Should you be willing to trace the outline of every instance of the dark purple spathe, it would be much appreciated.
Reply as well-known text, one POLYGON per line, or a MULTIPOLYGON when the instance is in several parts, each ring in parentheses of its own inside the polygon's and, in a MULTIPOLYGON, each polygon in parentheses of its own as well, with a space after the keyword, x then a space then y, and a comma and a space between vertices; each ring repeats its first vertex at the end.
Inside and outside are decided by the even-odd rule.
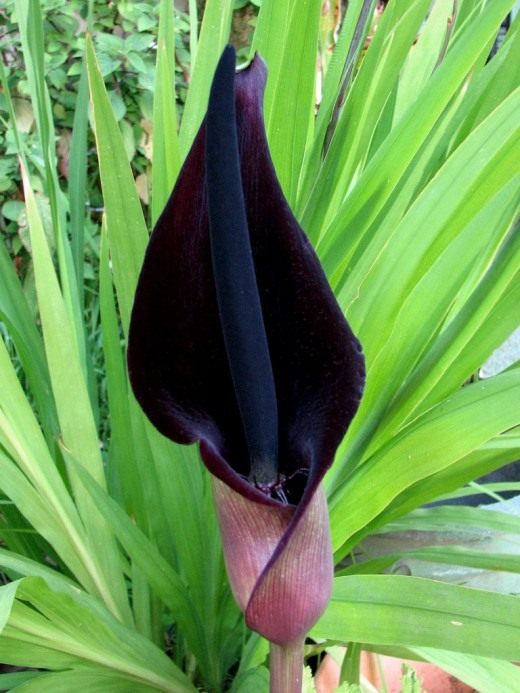
MULTIPOLYGON (((306 504, 333 459, 334 453, 357 409, 364 383, 364 364, 361 349, 338 306, 314 252, 284 199, 269 155, 262 118, 262 100, 266 75, 264 63, 257 56, 248 68, 234 76, 236 120, 242 188, 255 271, 272 368, 278 412, 278 473, 288 480, 283 490, 290 504, 297 505, 304 495, 306 504)), ((249 480, 249 455, 226 352, 216 296, 209 240, 205 152, 206 124, 202 125, 167 205, 152 234, 137 288, 130 329, 128 361, 131 381, 137 399, 152 422, 165 435, 181 444, 201 440, 201 455, 210 471, 241 495, 264 505, 281 506, 281 502, 262 493, 249 480)), ((218 93, 220 79, 230 79, 217 70, 214 88, 218 93)))

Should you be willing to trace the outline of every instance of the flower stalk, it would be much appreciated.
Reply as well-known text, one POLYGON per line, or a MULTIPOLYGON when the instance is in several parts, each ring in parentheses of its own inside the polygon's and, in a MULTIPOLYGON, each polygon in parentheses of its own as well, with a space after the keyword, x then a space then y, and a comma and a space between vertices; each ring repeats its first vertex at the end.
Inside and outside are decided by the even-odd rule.
POLYGON ((270 655, 269 659, 270 677, 270 693, 301 693, 304 661, 304 646, 305 638, 300 638, 294 642, 284 645, 278 645, 274 643, 270 643, 270 655))

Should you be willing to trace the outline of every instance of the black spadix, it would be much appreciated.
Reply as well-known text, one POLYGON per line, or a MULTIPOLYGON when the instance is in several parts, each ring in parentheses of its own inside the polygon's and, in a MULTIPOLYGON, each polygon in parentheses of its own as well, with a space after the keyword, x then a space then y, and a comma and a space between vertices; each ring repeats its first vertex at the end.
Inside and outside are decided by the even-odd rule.
POLYGON ((201 455, 210 472, 243 497, 267 506, 307 504, 333 458, 334 453, 357 409, 364 383, 364 365, 360 345, 343 317, 314 252, 283 197, 269 154, 262 118, 262 99, 266 76, 264 62, 256 56, 249 67, 236 74, 234 50, 228 46, 220 59, 211 89, 207 116, 199 131, 170 198, 152 234, 136 292, 129 337, 129 374, 136 397, 152 422, 165 435, 181 444, 200 440, 201 455))
POLYGON ((219 63, 211 90, 206 121, 206 180, 209 215, 209 231, 213 270, 222 332, 251 466, 249 480, 266 493, 278 486, 278 411, 274 379, 250 241, 240 167, 240 158, 236 123, 234 89, 235 52, 227 46, 219 63))

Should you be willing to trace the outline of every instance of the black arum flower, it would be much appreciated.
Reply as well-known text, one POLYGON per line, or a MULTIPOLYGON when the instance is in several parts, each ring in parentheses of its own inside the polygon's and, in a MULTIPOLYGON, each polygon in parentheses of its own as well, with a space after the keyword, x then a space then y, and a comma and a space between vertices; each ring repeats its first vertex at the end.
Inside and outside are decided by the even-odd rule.
POLYGON ((264 62, 257 56, 247 68, 235 74, 235 51, 227 46, 216 69, 209 100, 208 111, 169 200, 151 236, 136 293, 131 322, 128 353, 130 380, 139 403, 154 425, 171 440, 185 444, 200 441, 200 454, 212 476, 227 569, 234 594, 248 625, 282 648, 301 642, 329 601, 333 570, 326 500, 320 483, 359 404, 364 384, 364 362, 360 345, 342 315, 315 254, 285 200, 270 158, 262 117, 262 102, 266 76, 264 62))

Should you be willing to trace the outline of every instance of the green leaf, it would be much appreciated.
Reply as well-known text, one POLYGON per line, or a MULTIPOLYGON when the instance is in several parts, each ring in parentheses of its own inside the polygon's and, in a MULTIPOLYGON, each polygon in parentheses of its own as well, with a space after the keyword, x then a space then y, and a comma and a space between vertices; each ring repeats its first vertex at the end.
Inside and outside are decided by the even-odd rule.
MULTIPOLYGON (((516 573, 520 572, 520 557, 513 554, 500 554, 473 550, 465 546, 432 546, 389 554, 373 559, 356 563, 341 571, 338 575, 346 575, 380 573, 400 560, 410 558, 430 562, 478 568, 483 570, 512 572, 516 573)), ((448 524, 444 529, 449 532, 451 528, 448 524)), ((414 515, 413 520, 418 519, 414 515)))
POLYGON ((148 235, 140 203, 122 139, 96 60, 91 40, 88 37, 86 46, 87 56, 87 64, 97 147, 106 218, 106 223, 113 263, 115 282, 122 321, 125 333, 128 327, 135 289, 148 239, 148 235))
POLYGON ((0 371, 2 375, 0 382, 0 438, 3 448, 11 455, 12 459, 0 451, 1 483, 2 490, 13 500, 20 511, 27 519, 52 545, 55 550, 77 578, 88 589, 97 592, 96 584, 103 591, 102 579, 98 582, 98 568, 95 557, 89 555, 88 542, 76 509, 60 475, 40 430, 38 422, 18 380, 2 340, 0 340, 0 371))
POLYGON ((187 95, 179 136, 181 160, 184 159, 192 143, 206 111, 210 86, 217 63, 224 47, 228 41, 229 37, 233 7, 233 0, 206 0, 196 55, 191 74, 191 79, 187 95))
POLYGON ((478 508, 454 506, 442 506, 428 509, 418 509, 404 517, 391 521, 381 530, 385 532, 406 531, 412 526, 419 531, 441 531, 445 532, 467 530, 475 530, 479 528, 500 533, 520 534, 520 524, 516 516, 486 508, 478 508))
MULTIPOLYGON (((516 268, 513 258, 519 254, 513 237, 507 238, 517 203, 518 182, 513 181, 505 188, 506 196, 499 193, 486 205, 485 199, 481 199, 481 207, 469 223, 452 218, 444 226, 441 219, 432 220, 428 227, 440 230, 428 240, 428 233, 424 234, 425 245, 416 239, 393 236, 391 250, 381 255, 365 285, 360 290, 359 308, 353 306, 349 316, 358 327, 357 332, 366 349, 370 376, 359 416, 348 435, 357 451, 371 435, 370 444, 372 451, 399 428, 420 401, 420 393, 424 398, 429 384, 441 385, 445 396, 451 394, 445 387, 454 380, 441 379, 445 372, 429 359, 430 372, 418 361, 427 347, 435 350, 439 359, 443 362, 449 357, 445 350, 441 356, 434 340, 450 318, 455 296, 461 295, 470 274, 479 266, 481 255, 487 255, 486 246, 492 246, 491 259, 509 266, 509 270, 500 276, 492 263, 491 271, 501 287, 506 286, 516 268), (410 376, 414 366, 423 374, 423 380, 410 376), (498 245, 501 257, 497 259, 493 250, 498 245), (398 263, 401 268, 397 277, 394 270, 398 263), (389 420, 386 426, 382 421, 386 413, 389 420), (381 426, 379 435, 375 434, 377 425, 381 426), (385 293, 381 288, 386 285, 390 288, 385 293), (399 392, 405 382, 405 394, 399 392), (409 249, 402 249, 405 242, 409 249), (414 404, 406 401, 409 396, 414 404), (393 262, 393 271, 388 271, 393 262), (363 313, 363 322, 358 321, 363 313), (400 407, 393 403, 397 399, 400 407)), ((473 321, 496 292, 489 291, 480 310, 472 299, 473 321)), ((417 218, 412 209, 403 222, 402 229, 415 217, 419 229, 425 221, 417 218)), ((459 372, 459 380, 453 383, 452 391, 460 386, 472 372, 459 372)), ((498 346, 499 335, 489 334, 483 342, 498 346)), ((482 187, 491 188, 494 182, 482 179, 482 187)), ((449 200, 443 199, 443 209, 449 209, 449 200)), ((499 154, 495 160, 497 165, 496 174, 500 175, 498 162, 499 154)), ((440 336, 443 346, 447 345, 446 337, 440 336)), ((459 332, 458 339, 462 341, 466 335, 459 332)), ((504 166, 511 165, 503 155, 504 166)), ((427 409, 437 402, 429 400, 427 409)), ((437 183, 439 188, 443 187, 439 176, 437 183)), ((477 367, 488 357, 486 353, 477 367)), ((468 202, 463 213, 468 212, 468 202)))
MULTIPOLYGON (((23 167, 22 173, 35 270, 36 285, 48 364, 64 445, 63 450, 79 461, 103 487, 105 480, 97 432, 72 327, 54 270, 43 228, 32 190, 23 167)), ((74 470, 68 475, 76 493, 76 502, 91 543, 91 547, 99 559, 99 565, 106 574, 104 578, 104 594, 114 612, 124 620, 130 618, 126 589, 114 540, 92 502, 81 493, 74 470)))
POLYGON ((518 667, 511 663, 487 657, 469 656, 451 652, 441 649, 435 649, 423 647, 419 648, 413 647, 412 653, 432 663, 478 691, 487 691, 495 693, 509 693, 520 688, 520 671, 518 667))
MULTIPOLYGON (((96 563, 88 553, 86 538, 75 514, 66 512, 53 492, 42 484, 36 490, 10 458, 0 451, 0 468, 2 476, 2 490, 15 504, 18 510, 45 539, 51 544, 58 555, 85 588, 96 594, 96 563)), ((62 489, 58 483, 58 492, 62 489)), ((1 420, 2 430, 5 425, 1 420)))
MULTIPOLYGON (((151 688, 166 691, 195 691, 186 677, 166 655, 144 638, 120 624, 114 619, 110 622, 101 619, 91 610, 77 603, 68 595, 51 591, 42 578, 24 578, 17 583, 17 602, 13 605, 5 631, 6 638, 35 644, 68 655, 73 666, 88 665, 94 665, 97 670, 104 669, 109 676, 115 673, 128 681, 151 688), (32 608, 23 603, 28 602, 32 608)), ((81 678, 77 685, 81 688, 81 678)))
POLYGON ((385 511, 401 493, 414 483, 452 465, 490 439, 520 422, 520 412, 514 403, 518 397, 520 385, 520 374, 513 371, 464 388, 449 399, 433 408, 406 427, 362 465, 356 469, 342 486, 337 486, 330 500, 331 525, 333 546, 337 549, 358 531, 363 531, 377 516, 383 523, 385 511), (370 488, 370 503, 366 502, 366 488, 370 488))
POLYGON ((504 441, 508 434, 504 434, 489 441, 448 467, 437 471, 430 476, 424 478, 413 484, 393 502, 391 512, 387 515, 387 519, 399 517, 415 509, 420 505, 438 498, 481 476, 497 469, 518 459, 518 446, 506 447, 504 441))
POLYGON ((346 265, 364 232, 376 217, 394 191, 401 177, 423 144, 430 136, 433 127, 460 87, 480 55, 483 47, 494 40, 499 25, 513 4, 512 0, 498 0, 487 5, 481 14, 472 19, 466 30, 471 40, 458 40, 420 94, 415 104, 392 130, 357 180, 355 185, 340 205, 329 228, 323 232, 323 241, 318 248, 326 270, 330 275, 341 265, 346 265))
POLYGON ((399 120, 406 110, 416 99, 418 94, 431 76, 435 68, 442 60, 448 44, 453 22, 454 0, 437 0, 433 5, 422 27, 417 40, 409 54, 399 78, 394 114, 395 121, 399 120))
POLYGON ((352 576, 335 579, 332 599, 329 608, 311 632, 311 637, 342 642, 354 641, 367 644, 418 647, 436 647, 441 642, 445 650, 514 661, 520 658, 520 599, 513 597, 413 577, 392 575, 388 576, 352 576))
MULTIPOLYGON (((68 693, 80 686, 91 693, 128 693, 129 687, 136 693, 147 693, 158 690, 157 686, 141 684, 131 681, 126 677, 113 673, 107 673, 107 671, 100 668, 96 670, 92 667, 86 670, 81 668, 70 671, 41 674, 37 676, 33 674, 28 681, 16 686, 16 691, 39 693, 45 690, 55 693, 68 693)), ((0 678, 0 686, 2 685, 0 678)))
POLYGON ((35 398, 38 411, 41 417, 43 427, 49 439, 56 435, 58 428, 56 412, 51 390, 50 379, 41 336, 37 329, 21 285, 12 262, 3 243, 0 243, 0 318, 5 324, 14 342, 32 393, 35 398))
POLYGON ((12 579, 22 577, 39 577, 43 578, 48 586, 55 591, 63 592, 68 594, 78 601, 83 602, 91 607, 95 604, 102 605, 96 600, 85 592, 79 589, 78 584, 55 569, 49 567, 40 562, 15 553, 0 547, 0 564, 5 574, 9 575, 12 579))
POLYGON ((315 84, 316 60, 321 0, 266 0, 262 4, 254 37, 254 47, 266 62, 269 76, 267 82, 264 108, 266 128, 270 150, 280 183, 290 204, 295 204, 303 159, 308 139, 312 136, 315 105, 315 84))
POLYGON ((38 672, 30 671, 22 671, 6 674, 0 674, 0 690, 14 690, 15 688, 37 676, 38 676, 38 672))
POLYGON ((506 35, 506 40, 496 55, 476 75, 474 80, 470 82, 465 105, 457 119, 459 123, 456 136, 449 145, 453 151, 477 125, 483 120, 519 85, 520 79, 514 66, 520 58, 520 25, 517 20, 509 29, 506 35))
POLYGON ((58 257, 60 279, 63 289, 63 297, 72 323, 79 352, 81 365, 86 372, 86 353, 83 324, 81 314, 78 289, 70 245, 66 232, 64 196, 59 186, 56 164, 55 135, 50 97, 45 80, 45 55, 42 12, 39 0, 16 0, 15 5, 30 93, 35 112, 44 165, 46 191, 50 202, 52 221, 58 257))
POLYGON ((179 624, 193 651, 203 667, 206 659, 212 654, 207 648, 203 628, 189 592, 176 572, 159 553, 154 545, 132 522, 123 510, 79 465, 75 465, 86 490, 111 525, 116 536, 135 564, 142 572, 157 595, 171 611, 175 619, 179 624))
MULTIPOLYGON (((300 218, 304 205, 315 182, 322 160, 322 156, 328 148, 340 114, 344 106, 344 101, 351 84, 366 38, 374 12, 377 0, 352 0, 347 6, 337 43, 332 54, 326 74, 322 92, 322 97, 316 119, 314 140, 310 142, 304 165, 298 203, 295 209, 297 217, 300 218)), ((311 240, 316 243, 318 230, 308 229, 311 240)))
POLYGON ((85 206, 86 202, 87 172, 88 98, 88 81, 86 71, 86 66, 83 62, 76 101, 69 161, 69 197, 71 246, 78 286, 82 294, 79 305, 83 305, 83 275, 85 250, 84 244, 85 206))
POLYGON ((173 49, 175 44, 173 6, 169 0, 161 0, 160 15, 154 95, 153 118, 153 152, 152 183, 152 223, 156 222, 165 205, 174 185, 180 166, 180 155, 177 131, 177 120, 175 98, 175 70, 173 49))
POLYGON ((330 146, 302 214, 302 227, 310 230, 314 237, 319 238, 318 228, 324 230, 331 221, 345 195, 366 165, 371 144, 384 107, 394 89, 401 67, 421 25, 430 4, 430 0, 395 0, 387 8, 360 68, 338 121, 330 146))
POLYGON ((102 460, 99 451, 99 443, 84 378, 81 369, 76 341, 54 269, 44 230, 27 174, 22 170, 35 273, 39 309, 42 322, 46 352, 54 395, 65 444, 72 452, 82 459, 100 483, 104 483, 102 460), (79 419, 82 423, 81 427, 77 425, 79 419))
POLYGON ((9 618, 18 587, 18 582, 14 582, 0 587, 0 635, 9 619, 9 618))
POLYGON ((518 233, 513 232, 497 253, 480 283, 463 306, 427 351, 394 402, 388 424, 428 409, 451 393, 482 365, 495 348, 499 347, 509 336, 517 325, 517 307, 520 300, 520 273, 517 268, 520 257, 520 241, 518 233))
POLYGON ((197 0, 189 0, 189 42, 190 50, 189 50, 192 63, 195 62, 198 45, 198 15, 197 0))
POLYGON ((263 666, 260 666, 253 669, 249 669, 241 675, 237 676, 234 681, 231 689, 232 693, 248 693, 251 691, 255 691, 255 693, 268 693, 269 689, 269 672, 267 668, 263 666))

